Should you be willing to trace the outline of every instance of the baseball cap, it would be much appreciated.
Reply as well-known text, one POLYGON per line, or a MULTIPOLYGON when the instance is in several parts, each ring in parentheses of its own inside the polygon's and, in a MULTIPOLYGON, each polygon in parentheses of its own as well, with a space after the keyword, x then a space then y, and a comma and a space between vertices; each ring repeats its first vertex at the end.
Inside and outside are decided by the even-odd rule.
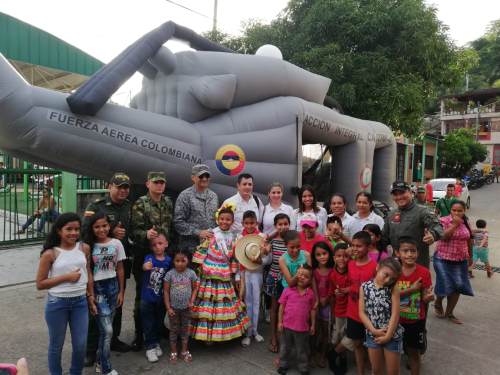
POLYGON ((163 172, 150 172, 149 171, 147 179, 153 182, 159 181, 163 181, 166 182, 165 175, 165 173, 163 172))
POLYGON ((300 222, 300 226, 307 225, 311 227, 315 227, 318 223, 318 219, 316 215, 313 213, 308 213, 306 214, 305 214, 300 222))
POLYGON ((411 188, 409 186, 405 181, 399 180, 394 182, 393 182, 391 186, 391 194, 396 190, 403 191, 403 192, 411 188))
POLYGON ((206 173, 210 175, 210 171, 208 166, 203 164, 199 164, 192 167, 192 175, 196 175, 198 177, 206 173))
POLYGON ((114 185, 115 186, 127 185, 130 187, 131 185, 129 176, 123 173, 115 173, 110 180, 110 184, 114 185))
POLYGON ((426 192, 426 188, 424 187, 418 187, 417 189, 417 193, 424 193, 426 192))

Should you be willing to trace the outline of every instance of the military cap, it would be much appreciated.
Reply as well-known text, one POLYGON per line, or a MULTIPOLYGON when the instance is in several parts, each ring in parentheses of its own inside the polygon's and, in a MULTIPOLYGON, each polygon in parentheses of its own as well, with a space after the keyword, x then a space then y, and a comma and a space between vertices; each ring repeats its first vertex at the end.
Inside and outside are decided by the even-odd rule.
POLYGON ((409 186, 405 181, 399 180, 394 182, 393 182, 391 186, 391 194, 396 190, 403 191, 403 192, 411 188, 409 186))
POLYGON ((117 186, 126 185, 131 186, 130 181, 130 177, 123 173, 115 173, 110 180, 110 184, 117 186))
POLYGON ((160 181, 166 182, 165 173, 163 172, 149 172, 148 175, 147 179, 153 182, 160 181))
POLYGON ((200 165, 194 165, 192 168, 192 175, 196 175, 198 177, 206 173, 207 174, 210 176, 210 170, 208 166, 203 164, 198 164, 200 165))
POLYGON ((421 187, 423 186, 417 188, 417 193, 425 193, 427 191, 426 187, 421 187))

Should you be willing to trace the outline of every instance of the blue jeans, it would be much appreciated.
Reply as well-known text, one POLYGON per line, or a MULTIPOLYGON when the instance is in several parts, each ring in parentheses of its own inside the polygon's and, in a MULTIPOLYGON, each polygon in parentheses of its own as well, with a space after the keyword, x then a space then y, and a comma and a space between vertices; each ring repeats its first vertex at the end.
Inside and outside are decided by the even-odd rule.
POLYGON ((94 281, 94 296, 97 309, 96 321, 99 327, 99 348, 97 354, 97 364, 102 366, 102 374, 107 374, 111 373, 112 369, 110 358, 110 349, 113 330, 112 324, 116 309, 116 303, 119 292, 119 286, 116 277, 109 279, 94 281))
POLYGON ((371 336, 367 334, 366 337, 365 345, 367 348, 378 349, 382 349, 400 354, 404 353, 403 349, 403 345, 402 338, 393 338, 388 342, 382 345, 377 344, 373 338, 371 336))
POLYGON ((81 375, 83 370, 85 354, 87 343, 88 317, 88 306, 85 294, 81 296, 69 298, 62 298, 51 296, 48 297, 45 309, 45 317, 48 327, 50 339, 48 353, 48 362, 49 370, 51 375, 62 375, 61 356, 68 324, 70 328, 73 352, 70 370, 70 375, 81 375))
POLYGON ((145 343, 146 350, 154 349, 160 341, 161 337, 161 332, 163 327, 165 315, 166 308, 163 300, 159 302, 151 302, 145 301, 141 299, 141 310, 142 326, 145 338, 145 343))
MULTIPOLYGON (((58 214, 59 213, 55 211, 53 212, 45 212, 41 215, 37 215, 39 218, 38 232, 43 232, 45 221, 48 220, 52 222, 57 218, 58 214)), ((30 216, 29 216, 27 221, 22 227, 23 230, 26 230, 28 226, 30 226, 34 221, 34 217, 30 216)))

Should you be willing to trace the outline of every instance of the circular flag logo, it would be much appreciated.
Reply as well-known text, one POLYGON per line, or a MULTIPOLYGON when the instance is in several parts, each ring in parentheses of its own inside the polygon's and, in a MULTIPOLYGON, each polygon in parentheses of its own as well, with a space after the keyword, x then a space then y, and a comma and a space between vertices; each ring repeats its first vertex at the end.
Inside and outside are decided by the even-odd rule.
POLYGON ((367 164, 365 164, 361 171, 360 176, 360 181, 361 185, 363 188, 367 188, 371 183, 372 175, 372 169, 371 165, 367 164))
POLYGON ((218 150, 215 157, 215 162, 218 169, 222 174, 229 176, 234 176, 240 173, 244 169, 245 165, 245 155, 242 150, 238 147, 234 145, 225 145, 218 150))

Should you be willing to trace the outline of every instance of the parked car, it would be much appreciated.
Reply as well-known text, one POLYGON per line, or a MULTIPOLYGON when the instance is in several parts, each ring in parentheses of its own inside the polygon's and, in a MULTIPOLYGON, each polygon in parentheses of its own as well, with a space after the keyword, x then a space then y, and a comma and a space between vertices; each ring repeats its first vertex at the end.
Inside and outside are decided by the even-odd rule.
MULTIPOLYGON (((452 178, 444 178, 440 179, 434 179, 429 182, 433 188, 433 200, 434 204, 441 198, 443 198, 446 194, 446 186, 449 184, 455 184, 456 179, 452 178)), ((466 183, 462 182, 462 190, 463 188, 462 194, 460 200, 466 202, 467 208, 470 208, 471 203, 470 198, 469 190, 466 183)))

